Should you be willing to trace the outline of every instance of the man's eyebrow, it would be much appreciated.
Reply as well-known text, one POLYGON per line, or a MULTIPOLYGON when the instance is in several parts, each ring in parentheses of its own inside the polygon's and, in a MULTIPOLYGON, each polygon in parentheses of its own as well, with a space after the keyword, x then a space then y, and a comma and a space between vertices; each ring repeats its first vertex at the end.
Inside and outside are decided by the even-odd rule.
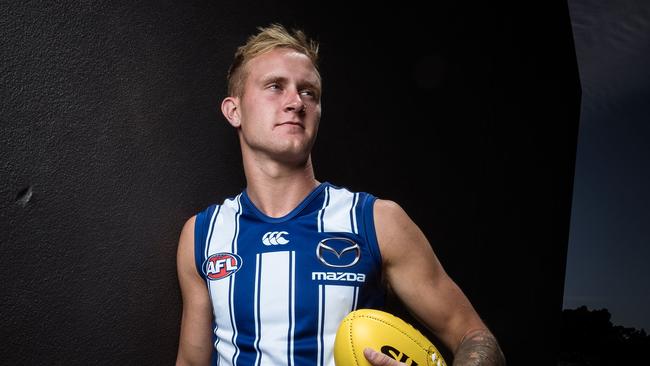
MULTIPOLYGON (((278 75, 271 74, 264 76, 259 80, 262 85, 266 85, 272 83, 285 84, 288 82, 288 78, 278 75)), ((306 80, 298 82, 298 87, 302 89, 304 87, 316 90, 320 90, 319 83, 306 80)))
POLYGON ((299 83, 300 88, 305 87, 318 91, 320 91, 321 87, 320 87, 319 83, 315 83, 310 81, 303 81, 299 83))
POLYGON ((287 78, 282 76, 271 74, 265 76, 261 78, 261 84, 266 84, 273 83, 273 82, 282 84, 287 82, 287 78))

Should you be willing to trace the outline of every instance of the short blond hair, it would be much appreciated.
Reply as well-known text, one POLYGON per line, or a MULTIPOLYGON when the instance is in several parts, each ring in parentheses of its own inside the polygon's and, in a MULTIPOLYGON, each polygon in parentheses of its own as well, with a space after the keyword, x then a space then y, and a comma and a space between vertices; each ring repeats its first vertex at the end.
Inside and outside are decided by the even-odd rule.
POLYGON ((313 64, 320 80, 318 65, 318 50, 319 46, 317 42, 307 37, 304 31, 293 29, 290 33, 284 26, 274 23, 266 27, 258 27, 258 33, 249 37, 246 43, 238 48, 234 56, 234 60, 229 69, 227 77, 228 85, 228 95, 241 97, 243 94, 244 84, 247 74, 245 67, 248 62, 255 57, 272 50, 276 48, 289 48, 297 51, 307 56, 313 64))

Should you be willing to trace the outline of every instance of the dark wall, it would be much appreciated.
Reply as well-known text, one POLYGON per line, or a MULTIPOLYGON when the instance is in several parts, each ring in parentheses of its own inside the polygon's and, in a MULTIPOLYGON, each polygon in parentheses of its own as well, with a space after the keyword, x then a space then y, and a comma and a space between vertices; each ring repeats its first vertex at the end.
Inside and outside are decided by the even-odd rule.
MULTIPOLYGON (((182 223, 197 211, 244 188, 236 135, 217 109, 225 92, 224 78, 234 50, 257 26, 276 21, 303 28, 320 40, 324 81, 323 118, 314 154, 317 178, 398 201, 422 228, 446 268, 500 339, 511 365, 551 364, 548 359, 528 360, 529 355, 555 351, 561 305, 580 97, 577 70, 566 3, 527 8, 436 5, 430 10, 404 4, 399 8, 368 8, 359 11, 306 8, 297 3, 267 1, 260 4, 197 2, 141 2, 116 5, 101 1, 60 5, 23 1, 1 7, 0 192, 1 359, 8 364, 172 364, 176 355, 181 305, 175 272, 175 248, 182 223)), ((394 311, 406 316, 396 303, 394 311)))

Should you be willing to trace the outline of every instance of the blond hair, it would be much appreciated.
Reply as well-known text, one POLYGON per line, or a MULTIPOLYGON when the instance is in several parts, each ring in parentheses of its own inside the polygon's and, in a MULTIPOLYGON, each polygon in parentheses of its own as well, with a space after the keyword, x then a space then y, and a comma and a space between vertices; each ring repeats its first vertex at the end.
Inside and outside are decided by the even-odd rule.
POLYGON ((258 33, 249 37, 246 43, 238 48, 234 56, 234 60, 229 69, 227 77, 228 85, 228 95, 242 97, 244 89, 244 84, 247 74, 245 67, 248 62, 255 57, 272 50, 276 48, 289 48, 297 51, 307 56, 311 61, 315 68, 319 78, 318 65, 318 50, 319 46, 317 42, 307 37, 303 31, 294 29, 290 33, 284 26, 274 23, 266 27, 258 27, 258 33))

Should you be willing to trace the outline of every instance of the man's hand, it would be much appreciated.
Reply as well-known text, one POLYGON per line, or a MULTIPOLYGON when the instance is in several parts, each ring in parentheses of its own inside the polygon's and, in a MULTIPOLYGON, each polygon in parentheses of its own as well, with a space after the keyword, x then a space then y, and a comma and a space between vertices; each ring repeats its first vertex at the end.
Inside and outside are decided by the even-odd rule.
POLYGON ((365 358, 374 366, 405 366, 407 365, 391 358, 384 354, 377 352, 370 348, 364 348, 364 354, 365 358))

